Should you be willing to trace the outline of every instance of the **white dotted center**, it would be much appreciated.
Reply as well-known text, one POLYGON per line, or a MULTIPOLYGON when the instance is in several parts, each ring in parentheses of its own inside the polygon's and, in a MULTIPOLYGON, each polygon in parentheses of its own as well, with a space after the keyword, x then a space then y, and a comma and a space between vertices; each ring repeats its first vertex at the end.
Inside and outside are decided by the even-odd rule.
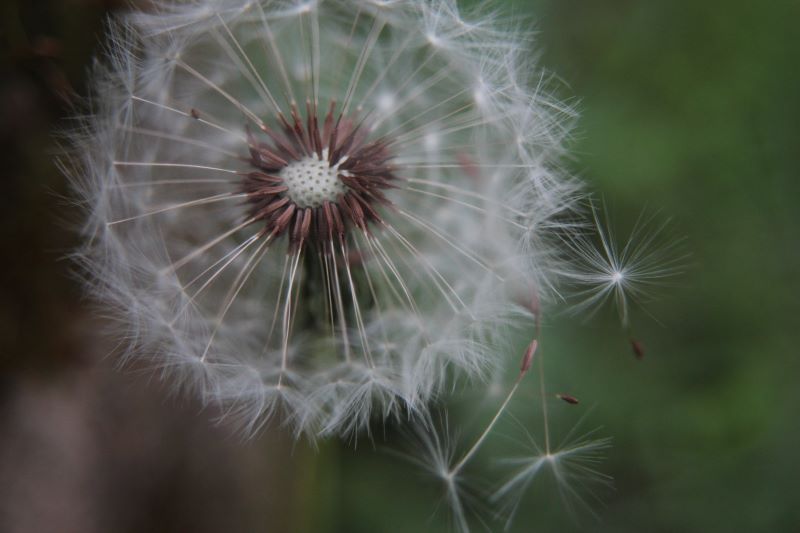
POLYGON ((330 167, 327 161, 318 159, 314 157, 307 157, 298 161, 292 162, 280 171, 279 176, 288 188, 287 194, 292 201, 300 207, 321 207, 324 201, 335 202, 339 196, 347 192, 347 188, 338 177, 338 166, 330 167))

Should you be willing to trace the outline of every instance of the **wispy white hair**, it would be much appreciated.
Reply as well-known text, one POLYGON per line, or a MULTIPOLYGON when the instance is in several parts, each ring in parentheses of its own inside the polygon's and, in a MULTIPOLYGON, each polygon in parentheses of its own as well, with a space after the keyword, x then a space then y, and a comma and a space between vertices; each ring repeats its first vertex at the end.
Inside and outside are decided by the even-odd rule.
POLYGON ((85 244, 78 254, 92 293, 124 328, 123 359, 147 359, 211 402, 220 403, 251 430, 273 417, 308 435, 350 434, 365 428, 369 421, 419 411, 444 391, 453 375, 486 376, 503 357, 509 331, 530 319, 530 311, 516 303, 548 295, 556 255, 548 235, 563 230, 580 186, 561 172, 558 162, 573 112, 547 94, 548 78, 533 66, 530 36, 489 12, 465 17, 454 1, 306 0, 155 0, 150 11, 125 13, 110 23, 108 58, 97 68, 92 113, 79 136, 73 184, 86 210, 85 244), (285 235, 267 239, 247 208, 252 196, 241 189, 243 177, 252 171, 250 130, 263 131, 308 102, 313 110, 335 100, 340 119, 358 123, 369 138, 390 138, 391 168, 397 179, 385 195, 391 204, 376 207, 381 220, 364 229, 350 223, 345 237, 324 253, 292 245, 285 235))

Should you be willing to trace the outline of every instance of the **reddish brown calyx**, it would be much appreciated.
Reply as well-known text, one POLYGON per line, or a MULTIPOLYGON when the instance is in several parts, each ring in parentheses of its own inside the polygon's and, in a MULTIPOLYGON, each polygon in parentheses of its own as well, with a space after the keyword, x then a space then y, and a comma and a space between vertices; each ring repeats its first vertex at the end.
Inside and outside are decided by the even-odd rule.
POLYGON ((366 231, 369 225, 382 220, 377 208, 381 205, 392 205, 384 193, 397 178, 390 163, 394 156, 390 150, 391 141, 384 138, 370 140, 363 124, 341 115, 335 116, 335 102, 331 103, 323 121, 319 120, 316 105, 306 104, 306 117, 304 122, 296 106, 292 106, 289 119, 279 114, 275 128, 265 124, 260 128, 266 138, 260 140, 248 130, 249 163, 256 169, 244 177, 241 188, 248 196, 247 201, 253 221, 264 224, 264 233, 276 237, 287 234, 294 247, 308 241, 319 244, 341 239, 351 227, 366 231))

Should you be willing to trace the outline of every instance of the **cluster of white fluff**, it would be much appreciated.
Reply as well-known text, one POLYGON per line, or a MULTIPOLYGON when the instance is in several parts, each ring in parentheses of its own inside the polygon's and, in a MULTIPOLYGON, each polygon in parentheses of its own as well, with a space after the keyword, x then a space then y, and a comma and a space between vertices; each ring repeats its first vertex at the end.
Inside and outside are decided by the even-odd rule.
POLYGON ((532 324, 532 303, 550 292, 558 249, 550 245, 552 236, 566 229, 576 196, 576 183, 559 173, 558 160, 572 113, 545 93, 546 78, 533 67, 529 36, 486 14, 463 17, 453 0, 406 1, 354 0, 155 0, 150 11, 124 14, 112 24, 108 59, 98 67, 92 114, 86 120, 73 182, 89 214, 85 226, 86 244, 79 254, 94 293, 125 329, 125 359, 149 360, 244 422, 251 430, 272 417, 308 435, 342 435, 363 429, 369 420, 423 411, 454 375, 485 376, 512 354, 505 347, 510 328, 532 324), (277 108, 288 116, 293 100, 303 114, 308 99, 324 110, 333 98, 345 115, 361 120, 371 137, 390 136, 398 187, 386 193, 394 207, 379 207, 385 226, 372 224, 369 234, 351 229, 346 236, 350 258, 336 252, 338 279, 335 287, 321 280, 322 259, 299 260, 283 237, 270 242, 258 237, 259 224, 249 224, 241 178, 250 168, 246 131, 274 121, 277 108))

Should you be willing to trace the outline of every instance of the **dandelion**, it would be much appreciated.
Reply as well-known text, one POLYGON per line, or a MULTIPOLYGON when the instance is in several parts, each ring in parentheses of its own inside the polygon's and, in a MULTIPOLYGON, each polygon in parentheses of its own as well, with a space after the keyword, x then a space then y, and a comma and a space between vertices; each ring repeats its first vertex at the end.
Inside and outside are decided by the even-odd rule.
POLYGON ((549 233, 565 228, 562 215, 573 207, 577 185, 560 174, 556 163, 572 112, 545 95, 546 78, 531 71, 527 37, 489 15, 463 16, 453 1, 305 0, 152 1, 152 11, 127 13, 110 26, 109 60, 97 69, 93 113, 85 120, 73 182, 88 212, 85 247, 78 254, 96 297, 115 313, 125 337, 124 361, 146 359, 243 422, 248 432, 273 419, 311 436, 355 434, 373 421, 421 411, 445 390, 449 375, 484 376, 500 364, 509 328, 531 318, 529 310, 512 302, 524 293, 544 293, 554 284, 549 233))

